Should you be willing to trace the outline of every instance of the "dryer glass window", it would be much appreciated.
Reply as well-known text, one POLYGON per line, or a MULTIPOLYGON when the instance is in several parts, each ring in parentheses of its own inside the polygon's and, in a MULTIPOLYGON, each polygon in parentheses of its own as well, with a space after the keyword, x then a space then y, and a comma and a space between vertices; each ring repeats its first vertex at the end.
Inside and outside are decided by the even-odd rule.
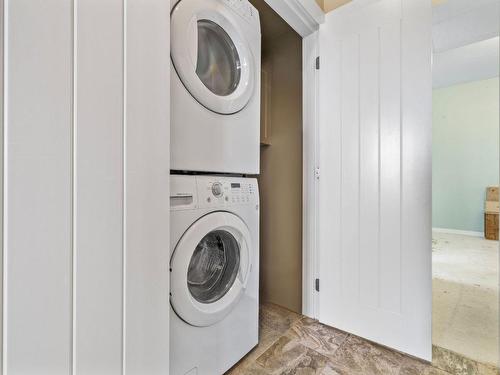
POLYGON ((205 86, 213 93, 220 96, 227 96, 234 92, 238 86, 241 76, 241 68, 240 59, 236 48, 230 37, 223 28, 214 22, 209 20, 198 20, 198 51, 196 73, 205 86))
POLYGON ((191 294, 198 302, 207 304, 215 302, 224 296, 232 286, 238 274, 240 265, 240 248, 238 242, 233 235, 226 231, 220 230, 216 230, 206 235, 199 243, 194 252, 189 265, 187 281, 189 290, 191 294))

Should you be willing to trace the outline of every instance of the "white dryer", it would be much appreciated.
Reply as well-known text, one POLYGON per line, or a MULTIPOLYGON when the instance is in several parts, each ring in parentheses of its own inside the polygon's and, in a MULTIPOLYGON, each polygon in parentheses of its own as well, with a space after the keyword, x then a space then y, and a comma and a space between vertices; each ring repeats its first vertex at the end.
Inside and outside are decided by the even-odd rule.
POLYGON ((259 13, 247 0, 171 0, 171 170, 248 174, 259 174, 260 112, 260 77, 261 39, 259 13))
POLYGON ((170 300, 171 304, 170 323, 170 375, 221 375, 235 364, 258 343, 259 198, 256 179, 210 176, 190 176, 172 175, 170 180, 171 190, 171 223, 170 300))

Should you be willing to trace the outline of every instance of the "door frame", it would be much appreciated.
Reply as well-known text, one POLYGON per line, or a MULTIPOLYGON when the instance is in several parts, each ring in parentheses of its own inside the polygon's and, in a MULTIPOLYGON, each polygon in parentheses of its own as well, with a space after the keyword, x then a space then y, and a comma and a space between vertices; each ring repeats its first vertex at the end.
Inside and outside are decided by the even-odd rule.
POLYGON ((312 318, 318 318, 319 294, 316 290, 316 279, 319 279, 319 261, 318 256, 319 252, 317 247, 318 231, 319 196, 318 192, 319 166, 319 118, 318 95, 319 90, 318 73, 316 65, 316 59, 319 55, 319 43, 318 32, 320 25, 325 21, 325 14, 315 0, 264 0, 270 7, 302 37, 303 87, 303 172, 302 215, 302 314, 312 318))
POLYGON ((302 314, 315 319, 319 317, 319 250, 318 246, 319 240, 319 184, 320 172, 319 157, 320 153, 319 132, 319 68, 320 62, 318 30, 303 38, 303 162, 303 210, 302 281, 302 314))

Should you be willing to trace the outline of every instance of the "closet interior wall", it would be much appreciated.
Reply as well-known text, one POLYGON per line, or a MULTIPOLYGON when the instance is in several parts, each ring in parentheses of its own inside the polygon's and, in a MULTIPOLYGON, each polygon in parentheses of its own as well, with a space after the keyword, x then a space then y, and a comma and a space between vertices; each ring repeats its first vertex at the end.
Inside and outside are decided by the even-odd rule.
POLYGON ((260 276, 261 300, 277 304, 300 313, 302 309, 302 147, 302 39, 295 31, 261 0, 251 0, 260 13, 262 28, 262 67, 263 73, 262 92, 261 165, 259 184, 261 200, 260 276))

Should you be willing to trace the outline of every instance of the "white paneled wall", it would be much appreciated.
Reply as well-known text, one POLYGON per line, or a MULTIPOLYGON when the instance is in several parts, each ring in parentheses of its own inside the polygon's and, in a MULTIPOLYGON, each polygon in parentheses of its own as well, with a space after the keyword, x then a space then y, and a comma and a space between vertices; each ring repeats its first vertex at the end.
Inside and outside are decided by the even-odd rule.
POLYGON ((169 272, 169 174, 170 114, 167 110, 170 100, 169 68, 164 68, 170 63, 169 42, 169 2, 162 0, 127 0, 126 70, 126 85, 125 172, 125 338, 124 366, 126 375, 159 374, 168 373, 169 272))
POLYGON ((77 374, 121 374, 122 366, 123 246, 124 197, 123 172, 124 161, 123 146, 124 122, 124 32, 124 0, 77 0, 75 4, 75 45, 74 86, 75 90, 74 157, 74 282, 74 368, 77 374))
MULTIPOLYGON (((3 173, 4 167, 3 162, 4 148, 3 139, 4 129, 3 125, 4 113, 4 67, 4 11, 3 0, 0 0, 0 158, 1 156, 0 165, 0 197, 3 197, 4 185, 4 178, 3 173)), ((3 343, 1 338, 3 337, 3 309, 0 307, 0 373, 2 369, 3 359, 3 343)), ((3 233, 3 215, 4 209, 3 199, 0 199, 0 249, 3 249, 3 242, 4 238, 3 233)), ((0 301, 3 301, 3 274, 4 276, 3 267, 3 250, 0 255, 0 301)))
POLYGON ((4 66, 1 114, 3 136, 3 231, 2 374, 168 374, 168 320, 169 131, 169 3, 161 0, 2 0, 2 42, 6 43, 1 61, 4 66))
POLYGON ((4 311, 3 365, 5 374, 34 374, 41 369, 46 369, 45 373, 66 374, 71 371, 72 313, 72 152, 72 48, 72 9, 70 1, 52 0, 35 1, 29 0, 5 0, 5 42, 4 189, 4 311))

